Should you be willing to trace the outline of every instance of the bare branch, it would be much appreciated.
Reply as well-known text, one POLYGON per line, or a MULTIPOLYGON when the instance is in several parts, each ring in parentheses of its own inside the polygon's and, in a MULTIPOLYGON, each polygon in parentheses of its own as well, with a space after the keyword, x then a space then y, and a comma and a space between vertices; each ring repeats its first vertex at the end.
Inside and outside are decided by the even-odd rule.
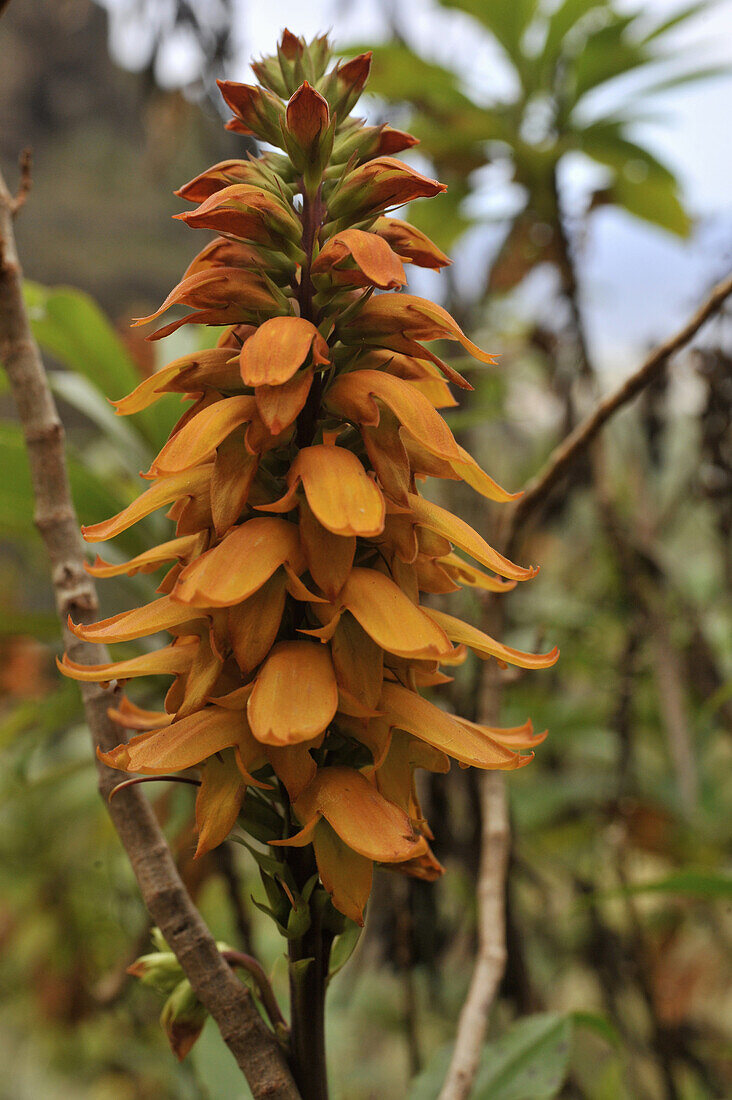
MULTIPOLYGON (((481 853, 477 889, 478 915, 478 949, 468 994, 460 1014, 452 1060, 438 1100, 467 1100, 472 1090, 486 1033, 488 1020, 506 965, 505 894, 510 835, 505 779, 501 771, 485 771, 480 778, 481 814, 481 853)), ((500 711, 501 683, 492 664, 485 663, 481 684, 480 722, 495 726, 500 711)))
POLYGON ((32 151, 30 147, 26 147, 22 152, 19 159, 20 177, 19 185, 15 197, 12 201, 12 215, 16 216, 25 203, 32 186, 32 151))
MULTIPOLYGON (((16 203, 0 173, 0 358, 7 371, 26 441, 36 505, 35 520, 49 552, 57 608, 70 654, 86 663, 100 663, 106 659, 103 649, 72 637, 65 625, 69 614, 75 622, 89 623, 96 617, 97 600, 93 582, 84 569, 84 552, 69 486, 64 457, 64 433, 48 384, 40 353, 30 329, 22 295, 22 274, 16 250, 12 221, 16 203)), ((186 890, 152 810, 138 786, 122 791, 108 808, 115 827, 128 856, 150 915, 174 952, 199 999, 213 1017, 257 1099, 299 1100, 282 1048, 264 1024, 246 987, 232 974, 186 890)), ((91 684, 80 685, 93 744, 109 751, 119 740, 119 735, 107 713, 116 691, 91 684)), ((99 788, 106 804, 117 781, 117 774, 99 763, 99 788)))
POLYGON ((554 451, 541 471, 532 480, 510 515, 506 543, 510 546, 518 530, 580 455, 584 453, 606 423, 617 411, 627 404, 657 377, 667 360, 690 341, 705 322, 718 312, 732 291, 732 274, 716 286, 707 299, 682 328, 648 355, 639 369, 611 394, 599 403, 595 411, 572 431, 554 451))

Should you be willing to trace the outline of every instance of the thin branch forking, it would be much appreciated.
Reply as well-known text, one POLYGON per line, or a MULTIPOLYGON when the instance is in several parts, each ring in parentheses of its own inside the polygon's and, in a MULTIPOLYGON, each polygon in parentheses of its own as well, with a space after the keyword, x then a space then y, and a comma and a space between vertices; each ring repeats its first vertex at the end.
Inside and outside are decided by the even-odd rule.
POLYGON ((510 547, 516 534, 539 504, 567 472, 570 467, 585 451, 611 417, 634 398, 656 378, 669 358, 688 344, 703 324, 718 312, 732 292, 732 274, 717 284, 705 301, 682 328, 653 350, 634 373, 613 392, 600 402, 592 413, 569 434, 553 451, 542 470, 530 481, 522 498, 517 502, 509 519, 506 543, 510 547))

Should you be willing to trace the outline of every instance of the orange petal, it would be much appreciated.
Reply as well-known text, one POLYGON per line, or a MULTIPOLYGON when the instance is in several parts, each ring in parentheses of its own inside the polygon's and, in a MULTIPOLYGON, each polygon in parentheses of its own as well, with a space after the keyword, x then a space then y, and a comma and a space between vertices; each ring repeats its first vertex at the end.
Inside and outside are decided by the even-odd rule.
POLYGON ((142 734, 106 753, 98 750, 97 754, 103 762, 116 769, 145 774, 161 774, 194 766, 218 752, 237 744, 242 730, 242 712, 230 711, 211 707, 182 719, 163 729, 142 734))
POLYGON ((523 495, 523 491, 512 493, 504 489, 496 482, 482 469, 471 455, 460 446, 461 460, 451 460, 450 464, 455 472, 464 482, 488 499, 503 503, 515 500, 523 495))
POLYGON ((394 500, 402 504, 407 504, 407 495, 412 483, 412 474, 409 456, 402 440, 399 421, 392 411, 387 407, 380 411, 378 425, 361 427, 361 432, 369 459, 385 492, 394 500))
POLYGON ((373 872, 373 861, 359 854, 343 842, 327 821, 320 819, 313 835, 313 843, 316 861, 322 883, 335 908, 361 927, 364 923, 364 910, 371 891, 373 872))
POLYGON ((305 565, 299 545, 297 526, 277 518, 256 517, 233 529, 219 544, 186 567, 182 572, 173 594, 175 599, 192 606, 207 607, 228 607, 240 603, 259 589, 284 562, 288 561, 297 573, 301 573, 305 565))
POLYGON ((94 565, 85 564, 86 571, 97 578, 105 578, 123 575, 133 576, 138 573, 148 573, 152 572, 167 562, 198 556, 205 546, 205 536, 200 533, 170 540, 158 545, 125 562, 119 563, 107 563, 97 555, 94 565))
POLYGON ((82 533, 85 540, 89 542, 105 541, 116 536, 161 507, 188 496, 196 496, 208 492, 211 466, 201 466, 172 476, 158 480, 125 509, 112 518, 93 525, 82 527, 82 533))
POLYGON ((500 744, 513 749, 533 748, 542 743, 548 736, 547 730, 537 733, 533 733, 533 725, 530 719, 521 726, 503 728, 478 725, 462 718, 458 718, 457 721, 466 726, 486 733, 500 744))
POLYGON ((418 495, 409 493, 409 503, 412 515, 417 523, 442 536, 469 554, 479 562, 502 576, 519 581, 531 579, 539 571, 535 567, 525 568, 515 565, 491 547, 466 523, 446 510, 418 495))
POLYGON ((382 649, 403 657, 437 658, 450 652, 452 647, 443 631, 418 607, 414 605, 392 580, 373 569, 353 568, 339 599, 339 603, 353 614, 366 632, 382 649))
POLYGON ((444 308, 428 300, 414 295, 399 294, 373 297, 368 301, 349 324, 352 333, 369 336, 375 333, 400 333, 417 340, 432 340, 441 338, 459 341, 473 357, 486 364, 495 364, 495 356, 482 350, 468 338, 454 319, 444 308))
POLYGON ((505 592, 513 590, 516 586, 517 581, 508 581, 487 574, 462 559, 454 552, 440 559, 440 563, 449 574, 457 580, 460 584, 478 588, 492 592, 505 592))
POLYGON ((122 680, 141 676, 171 674, 176 675, 190 670, 198 646, 197 642, 171 645, 156 651, 123 661, 98 665, 83 665, 72 661, 65 655, 57 664, 60 671, 68 677, 79 681, 104 683, 115 679, 122 680))
POLYGON ((344 614, 339 621, 331 645, 332 657, 336 678, 340 691, 361 704, 367 712, 372 712, 377 708, 381 693, 383 678, 383 651, 367 634, 351 614, 344 614))
POLYGON ((228 349, 214 348, 188 354, 172 362, 143 380, 129 395, 117 401, 111 401, 118 415, 130 415, 148 408, 167 392, 165 388, 182 373, 199 366, 223 368, 232 355, 228 349))
POLYGON ((224 841, 236 823, 245 796, 246 786, 237 766, 233 753, 224 750, 221 756, 214 755, 209 758, 202 770, 202 780, 196 800, 196 822, 199 836, 195 859, 216 847, 224 841))
POLYGON ((385 505, 380 489, 367 474, 357 457, 351 452, 341 447, 324 445, 318 445, 301 449, 289 473, 293 483, 296 478, 301 479, 308 503, 314 515, 326 529, 337 535, 370 537, 381 533, 384 525, 385 505))
POLYGON ((247 706, 248 719, 254 736, 262 743, 282 746, 310 740, 325 730, 335 715, 338 703, 338 692, 331 658, 327 647, 307 640, 277 643, 260 671, 247 706))
POLYGON ((123 642, 154 634, 189 621, 195 615, 190 608, 172 602, 170 596, 166 595, 152 603, 111 617, 93 624, 83 625, 74 625, 69 615, 68 623, 69 629, 78 637, 88 641, 103 643, 123 642))
POLYGON ((403 809, 413 820, 421 817, 414 791, 413 771, 416 766, 437 773, 447 773, 450 769, 450 760, 444 753, 423 741, 416 739, 410 735, 396 730, 391 740, 386 758, 374 775, 378 789, 386 798, 403 809))
POLYGON ((465 726, 420 696, 397 684, 385 682, 383 688, 381 706, 392 725, 424 741, 462 763, 485 769, 510 770, 529 762, 530 757, 523 758, 504 747, 481 731, 465 726))
POLYGON ((181 697, 176 706, 176 722, 201 710, 217 686, 223 667, 223 656, 214 648, 212 631, 207 623, 197 631, 199 635, 199 644, 190 671, 187 675, 181 697))
POLYGON ((313 273, 327 273, 331 267, 350 255, 357 267, 371 284, 383 289, 392 289, 405 285, 407 280, 403 265, 385 240, 375 234, 356 229, 347 229, 330 238, 318 256, 312 268, 313 273))
POLYGON ((556 646, 550 651, 544 654, 532 654, 523 652, 504 645, 476 628, 450 615, 428 607, 425 612, 441 627, 452 641, 466 645, 482 658, 493 657, 519 667, 530 669, 538 669, 552 667, 559 658, 559 651, 556 646))
POLYGON ((228 398, 218 401, 199 412, 171 437, 154 461, 151 471, 157 476, 173 474, 193 467, 211 458, 219 445, 239 426, 250 421, 256 410, 255 397, 246 395, 228 398))
POLYGON ((374 426, 379 423, 379 409, 374 398, 381 400, 391 409, 406 431, 430 452, 448 460, 462 460, 460 450, 449 428, 429 400, 409 382, 388 373, 367 369, 349 372, 338 376, 326 394, 325 404, 328 409, 356 423, 374 426))
POLYGON ((255 398, 259 415, 269 431, 274 435, 279 435, 294 422, 305 405, 311 387, 313 376, 312 368, 297 373, 287 382, 277 385, 260 385, 255 388, 255 398))
POLYGON ((172 716, 164 712, 148 710, 140 707, 123 695, 117 708, 109 708, 107 712, 109 717, 116 723, 126 729, 132 729, 138 731, 153 730, 169 724, 172 720, 172 716))
POLYGON ((386 240, 394 251, 404 259, 420 267, 438 269, 451 264, 451 260, 421 231, 407 222, 396 218, 380 217, 374 225, 372 230, 386 240))
POLYGON ((315 326, 307 319, 295 317, 275 317, 263 323, 243 345, 240 355, 241 378, 247 386, 279 385, 288 381, 304 363, 312 349, 313 365, 317 367, 329 362, 329 350, 327 344, 315 326))
POLYGON ((228 628, 235 657, 240 668, 246 674, 251 672, 264 660, 276 639, 285 605, 285 577, 279 569, 260 589, 243 602, 228 608, 228 628))
POLYGON ((284 784, 291 802, 296 801, 315 776, 317 769, 315 762, 310 752, 311 743, 301 743, 285 747, 266 746, 266 755, 278 778, 284 784))
POLYGON ((390 863, 412 858, 420 852, 423 841, 415 836, 409 819, 403 811, 383 797, 374 786, 359 772, 347 767, 319 767, 316 777, 293 807, 300 821, 308 822, 318 815, 324 817, 345 844, 366 858, 374 861, 390 863))
POLYGON ((248 499, 252 484, 258 470, 259 456, 250 454, 246 449, 243 430, 236 430, 220 444, 217 450, 211 478, 210 497, 212 519, 218 536, 224 535, 239 519, 248 499))
POLYGON ((315 582, 330 600, 334 600, 344 585, 352 567, 356 546, 355 536, 342 537, 334 534, 322 525, 314 516, 306 501, 301 501, 299 509, 299 528, 301 541, 309 572, 315 582))

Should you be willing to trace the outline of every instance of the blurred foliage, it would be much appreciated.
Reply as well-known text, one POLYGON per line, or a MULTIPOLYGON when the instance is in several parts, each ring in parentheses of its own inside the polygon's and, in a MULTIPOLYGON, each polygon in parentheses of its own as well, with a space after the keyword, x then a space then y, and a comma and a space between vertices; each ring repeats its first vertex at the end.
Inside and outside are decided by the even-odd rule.
MULTIPOLYGON (((602 170, 603 182, 587 196, 588 209, 610 204, 683 237, 691 229, 674 174, 648 149, 632 139, 633 125, 647 115, 651 98, 681 85, 716 75, 721 70, 708 66, 673 65, 677 58, 666 41, 670 34, 704 9, 705 3, 691 4, 659 23, 641 8, 629 13, 607 0, 440 0, 440 6, 472 16, 476 43, 492 37, 510 70, 514 93, 500 100, 475 85, 470 65, 448 69, 419 55, 408 45, 406 25, 394 27, 399 36, 375 51, 369 91, 391 102, 410 104, 408 127, 421 141, 420 152, 431 159, 438 177, 449 185, 447 193, 413 213, 414 221, 445 249, 480 219, 471 200, 484 189, 484 169, 487 164, 503 167, 511 183, 510 204, 513 209, 499 254, 493 260, 487 290, 496 291, 513 289, 535 265, 545 262, 561 263, 560 223, 562 214, 559 171, 564 158, 579 153, 602 170)), ((348 52, 361 53, 362 44, 348 52)))
MULTIPOLYGON (((729 437, 732 397, 728 328, 721 322, 709 327, 702 346, 609 427, 598 461, 563 486, 518 548, 521 560, 541 562, 540 577, 506 599, 506 640, 526 648, 557 642, 563 655, 555 669, 508 683, 504 721, 521 723, 529 712, 551 732, 531 766, 508 778, 513 836, 507 895, 508 963, 475 1091, 476 1100, 714 1100, 732 1094, 728 852, 732 817, 732 667, 729 437)), ((126 965, 150 949, 148 922, 96 791, 94 770, 75 685, 59 682, 51 661, 58 642, 43 550, 34 530, 28 470, 18 427, 10 418, 0 422, 2 660, 0 680, 0 1054, 13 1071, 0 1082, 0 1100, 235 1100, 248 1092, 211 1023, 185 1063, 175 1065, 158 1022, 160 1000, 125 977, 126 965)), ((583 224, 567 226, 559 168, 563 156, 579 151, 608 169, 606 183, 589 199, 584 215, 608 200, 679 234, 689 227, 673 174, 633 141, 631 122, 646 111, 648 94, 696 73, 671 74, 659 63, 670 24, 651 26, 642 15, 621 15, 605 0, 567 0, 551 5, 522 0, 443 2, 480 22, 476 32, 494 37, 514 68, 517 92, 511 101, 486 105, 455 76, 399 41, 375 51, 373 90, 387 100, 409 104, 410 124, 449 190, 435 224, 421 226, 447 245, 474 224, 469 194, 482 186, 480 169, 495 161, 508 162, 520 199, 484 284, 491 291, 512 289, 542 262, 559 271, 560 324, 552 331, 518 317, 509 297, 462 302, 451 283, 449 306, 489 333, 504 366, 470 373, 475 390, 451 416, 452 427, 504 485, 524 484, 600 386, 592 365, 580 387, 582 326, 576 266, 583 224), (645 81, 608 113, 599 91, 628 73, 645 81)), ((333 986, 328 1015, 334 1095, 352 1100, 405 1097, 413 1070, 412 1100, 436 1096, 469 977, 475 932, 474 882, 479 842, 476 775, 458 770, 425 783, 420 793, 448 874, 435 886, 379 874, 366 935, 333 986)), ((26 297, 68 431, 71 480, 81 522, 94 522, 126 506, 181 408, 173 395, 139 417, 118 420, 108 405, 156 365, 148 345, 121 337, 85 293, 29 283, 26 297)), ((236 844, 193 865, 192 794, 188 788, 150 786, 186 881, 217 937, 260 957, 282 998, 287 984, 280 939, 249 899, 266 902, 252 859, 236 844)), ((100 585, 105 614, 150 599, 156 579, 139 574, 100 585)), ((478 663, 468 662, 440 698, 466 715, 477 709, 478 663)), ((128 556, 163 537, 166 521, 153 515, 104 552, 128 556)), ((489 535, 496 516, 475 513, 467 495, 457 503, 489 535)), ((190 349, 184 330, 168 341, 161 363, 190 349)), ((135 698, 154 706, 152 687, 140 681, 135 698)), ((677 26, 704 5, 680 11, 677 26)))

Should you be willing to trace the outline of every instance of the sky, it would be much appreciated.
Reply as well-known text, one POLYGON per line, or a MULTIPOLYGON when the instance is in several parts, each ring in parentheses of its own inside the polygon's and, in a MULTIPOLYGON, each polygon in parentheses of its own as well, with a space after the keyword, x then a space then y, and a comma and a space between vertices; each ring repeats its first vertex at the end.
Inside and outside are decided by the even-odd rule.
MULTIPOLYGON (((682 242, 621 213, 601 210, 594 217, 581 256, 582 286, 590 336, 601 364, 613 370, 642 348, 666 336, 703 296, 711 284, 732 268, 732 142, 730 132, 732 109, 732 75, 675 90, 656 99, 660 117, 637 128, 636 135, 672 167, 682 182, 687 204, 698 226, 691 242, 682 242)), ((270 52, 284 25, 307 37, 331 28, 337 43, 376 42, 388 37, 389 18, 408 31, 410 41, 421 52, 448 67, 455 67, 473 94, 488 99, 510 90, 510 73, 494 43, 477 41, 472 21, 461 13, 442 8, 433 0, 271 0, 237 0, 237 62, 230 76, 243 82, 252 79, 247 59, 270 52)), ((732 0, 718 0, 674 34, 682 65, 724 64, 732 68, 732 0)), ((197 58, 183 39, 172 43, 160 60, 160 80, 171 85, 187 80, 197 58)), ((113 20, 113 49, 130 68, 141 54, 139 31, 127 20, 125 33, 113 20)), ((633 4, 622 1, 618 6, 641 11, 654 22, 666 18, 682 7, 678 0, 647 0, 633 4)), ((570 166, 564 180, 570 198, 588 185, 587 171, 578 163, 570 166)), ((482 245, 480 235, 462 249, 464 266, 482 245)), ((105 0, 112 13, 129 0, 105 0)), ((494 195, 485 198, 488 215, 494 195)))

